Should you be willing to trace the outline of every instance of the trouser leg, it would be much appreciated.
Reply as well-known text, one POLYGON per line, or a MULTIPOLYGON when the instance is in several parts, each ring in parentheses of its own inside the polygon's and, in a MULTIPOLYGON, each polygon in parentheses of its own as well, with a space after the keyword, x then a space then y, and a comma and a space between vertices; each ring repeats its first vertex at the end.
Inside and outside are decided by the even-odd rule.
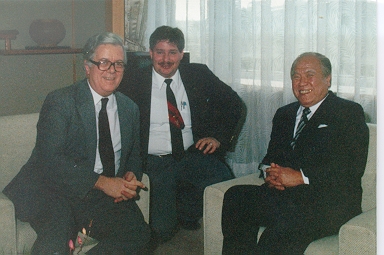
POLYGON ((280 211, 279 216, 274 217, 274 221, 264 231, 261 236, 257 246, 257 254, 270 255, 284 255, 288 254, 293 255, 302 255, 305 251, 310 243, 326 236, 337 234, 339 227, 331 224, 321 215, 319 214, 309 206, 306 208, 300 205, 299 206, 295 205, 296 209, 289 206, 289 211, 280 211))
POLYGON ((165 241, 173 237, 177 228, 178 220, 185 221, 197 221, 202 217, 203 205, 203 193, 206 186, 232 178, 232 174, 228 167, 222 162, 212 155, 204 155, 200 153, 191 153, 187 152, 184 158, 180 162, 176 161, 171 157, 162 157, 148 156, 147 161, 146 171, 151 182, 151 197, 150 224, 153 231, 165 241))
POLYGON ((222 229, 224 237, 223 244, 223 255, 240 254, 255 254, 257 243, 257 236, 260 224, 256 219, 257 211, 256 202, 259 195, 258 186, 250 185, 244 185, 240 186, 234 186, 227 190, 224 197, 222 213, 222 229))
POLYGON ((171 157, 165 157, 161 158, 159 157, 149 156, 147 160, 146 173, 148 174, 150 181, 150 225, 153 232, 154 238, 158 239, 162 242, 169 240, 173 237, 177 230, 177 226, 176 193, 176 184, 173 170, 170 166, 179 164, 171 157))
POLYGON ((123 254, 130 255, 137 254, 149 242, 150 236, 150 231, 149 226, 145 223, 144 218, 140 210, 134 200, 123 201, 119 203, 114 203, 112 198, 97 191, 93 193, 99 193, 87 201, 88 206, 83 211, 78 213, 78 222, 82 224, 86 229, 90 221, 92 221, 92 226, 86 230, 91 233, 89 235, 99 241, 97 245, 86 253, 91 255, 112 254, 123 254))
POLYGON ((305 185, 283 191, 279 191, 273 188, 268 188, 267 185, 257 186, 248 185, 250 186, 236 186, 231 188, 225 193, 223 206, 222 227, 224 237, 223 254, 249 254, 272 255, 300 255, 304 253, 308 245, 313 241, 322 237, 335 234, 344 221, 340 220, 333 221, 325 216, 319 209, 317 201, 310 197, 305 185), (262 226, 266 228, 262 234, 258 243, 256 245, 257 229, 253 226, 262 226))
POLYGON ((74 216, 72 213, 70 205, 65 198, 57 197, 48 200, 50 201, 41 213, 39 217, 30 221, 30 224, 37 234, 37 238, 32 248, 31 255, 38 255, 45 254, 49 255, 53 254, 58 255, 65 254, 69 254, 69 248, 68 244, 70 239, 72 239, 76 234, 74 216))
POLYGON ((231 179, 233 176, 229 168, 215 156, 211 155, 205 155, 201 153, 187 153, 184 159, 177 165, 177 169, 174 169, 176 173, 177 191, 177 201, 178 219, 185 221, 197 221, 202 217, 203 211, 203 199, 204 189, 209 185, 231 179))
POLYGON ((303 229, 298 229, 290 227, 287 229, 276 227, 270 227, 265 229, 259 241, 255 254, 270 255, 303 255, 308 245, 314 240, 313 233, 310 231, 306 231, 303 229))

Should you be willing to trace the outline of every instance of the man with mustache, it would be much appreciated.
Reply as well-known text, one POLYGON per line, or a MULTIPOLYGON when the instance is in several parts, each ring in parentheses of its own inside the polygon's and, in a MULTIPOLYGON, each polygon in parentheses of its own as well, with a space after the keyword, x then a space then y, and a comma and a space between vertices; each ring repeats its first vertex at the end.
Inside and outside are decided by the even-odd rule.
POLYGON ((127 73, 118 89, 138 104, 140 110, 141 134, 141 151, 144 162, 144 171, 148 174, 151 181, 151 200, 150 223, 154 239, 163 242, 171 239, 180 227, 191 230, 200 228, 199 220, 202 216, 203 202, 203 193, 206 186, 232 178, 232 173, 223 161, 223 157, 233 138, 234 131, 242 112, 242 102, 237 93, 212 73, 205 64, 179 64, 183 57, 184 43, 184 35, 180 29, 167 26, 160 26, 150 35, 150 55, 153 65, 127 73), (169 85, 175 98, 173 104, 167 96, 169 85), (175 142, 172 129, 176 129, 180 136, 179 142, 175 142), (181 149, 174 148, 180 142, 181 149))
POLYGON ((298 101, 279 108, 274 116, 271 137, 266 155, 259 168, 264 174, 265 182, 262 186, 250 185, 241 185, 232 187, 225 193, 222 214, 222 228, 224 237, 223 254, 302 255, 311 242, 326 236, 337 234, 340 227, 350 219, 361 213, 361 203, 362 197, 361 178, 364 172, 367 158, 369 132, 365 120, 363 108, 359 104, 337 97, 329 88, 331 84, 331 61, 322 54, 307 51, 296 58, 291 68, 292 91, 298 101), (257 243, 259 226, 267 227, 257 243))

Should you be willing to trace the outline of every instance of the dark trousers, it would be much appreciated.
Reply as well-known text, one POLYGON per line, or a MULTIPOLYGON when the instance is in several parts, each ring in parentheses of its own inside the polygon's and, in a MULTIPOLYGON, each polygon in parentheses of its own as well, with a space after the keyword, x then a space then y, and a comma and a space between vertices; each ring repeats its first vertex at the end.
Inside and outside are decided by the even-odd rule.
POLYGON ((92 190, 84 200, 73 201, 59 196, 48 199, 46 208, 41 212, 41 216, 30 221, 31 225, 37 233, 37 239, 32 249, 32 254, 36 255, 47 254, 69 254, 69 248, 68 243, 71 238, 75 243, 78 232, 85 228, 91 237, 100 242, 86 254, 136 254, 149 242, 150 236, 150 231, 149 227, 145 222, 141 211, 133 200, 114 203, 112 198, 97 190, 92 190))
POLYGON ((145 171, 148 175, 151 182, 151 192, 150 225, 155 234, 164 240, 170 239, 174 234, 179 220, 188 221, 194 221, 198 220, 202 217, 203 209, 203 193, 205 188, 209 185, 233 178, 232 173, 228 167, 214 155, 206 155, 196 152, 186 152, 185 157, 180 161, 176 161, 170 156, 161 157, 148 155, 145 171))
POLYGON ((304 254, 307 247, 314 240, 330 235, 336 234, 342 223, 336 225, 330 224, 315 208, 315 201, 308 199, 304 186, 284 191, 269 188, 265 185, 259 186, 249 185, 233 186, 225 193, 223 205, 222 218, 222 229, 224 237, 223 248, 223 255, 235 254, 286 255, 293 255, 304 254), (260 226, 266 227, 260 238, 257 244, 257 236, 260 226))

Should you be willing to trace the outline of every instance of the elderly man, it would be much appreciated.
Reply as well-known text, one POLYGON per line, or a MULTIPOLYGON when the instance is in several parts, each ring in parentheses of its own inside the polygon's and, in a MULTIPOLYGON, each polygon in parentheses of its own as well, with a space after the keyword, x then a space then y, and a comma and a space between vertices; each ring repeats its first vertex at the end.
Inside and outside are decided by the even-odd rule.
POLYGON ((29 160, 19 173, 3 191, 15 204, 16 216, 24 221, 28 221, 37 233, 37 239, 32 249, 33 255, 50 254, 69 254, 68 240, 74 240, 79 230, 85 227, 89 235, 100 242, 86 254, 136 254, 148 243, 150 235, 149 227, 145 222, 141 212, 134 200, 137 194, 137 187, 144 188, 143 184, 138 180, 142 175, 139 151, 139 111, 137 105, 127 97, 115 91, 122 80, 126 58, 123 42, 117 35, 110 33, 101 33, 90 38, 84 47, 84 64, 86 79, 64 88, 54 91, 48 95, 42 107, 37 127, 36 145, 29 160))
POLYGON ((259 168, 264 173, 265 184, 261 186, 235 186, 227 191, 224 198, 222 221, 222 228, 224 236, 223 254, 287 254, 292 255, 303 254, 309 244, 314 240, 337 233, 340 227, 351 218, 361 213, 361 198, 362 194, 361 179, 365 169, 368 147, 368 129, 365 122, 363 109, 359 104, 340 98, 330 91, 331 81, 331 64, 328 58, 318 53, 309 52, 301 54, 294 62, 291 69, 292 89, 298 101, 278 109, 273 119, 273 126, 268 151, 259 168), (257 237, 259 226, 266 227, 257 244, 257 237))

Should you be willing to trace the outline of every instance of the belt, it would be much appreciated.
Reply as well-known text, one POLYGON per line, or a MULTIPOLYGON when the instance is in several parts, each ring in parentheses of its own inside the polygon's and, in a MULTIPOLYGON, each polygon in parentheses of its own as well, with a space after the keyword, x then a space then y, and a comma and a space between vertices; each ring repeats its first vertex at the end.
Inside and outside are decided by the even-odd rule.
POLYGON ((151 157, 163 158, 172 157, 172 154, 157 155, 149 154, 147 155, 151 157))

